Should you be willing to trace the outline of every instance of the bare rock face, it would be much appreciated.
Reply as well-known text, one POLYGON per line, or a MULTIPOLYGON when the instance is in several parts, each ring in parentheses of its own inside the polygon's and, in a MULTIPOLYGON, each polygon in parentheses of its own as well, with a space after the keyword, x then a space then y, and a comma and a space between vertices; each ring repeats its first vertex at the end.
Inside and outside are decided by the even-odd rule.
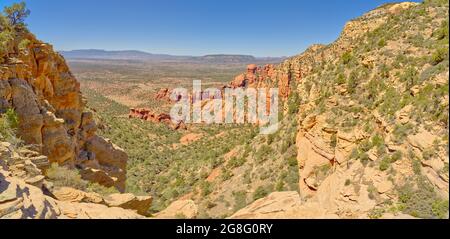
POLYGON ((186 219, 195 219, 198 215, 198 208, 194 201, 190 200, 180 200, 173 203, 167 208, 159 213, 155 215, 155 218, 160 219, 172 219, 181 218, 179 217, 186 219))
POLYGON ((301 200, 299 194, 296 192, 276 192, 278 193, 273 193, 266 198, 260 199, 245 208, 240 210, 230 217, 230 219, 262 219, 260 218, 269 219, 274 219, 291 218, 294 216, 295 210, 301 206, 301 200))
POLYGON ((146 216, 147 215, 152 202, 152 197, 146 196, 136 196, 132 194, 114 194, 107 197, 105 197, 106 205, 110 206, 111 207, 118 207, 131 210, 135 210, 138 214, 146 216))
POLYGON ((94 136, 86 145, 87 152, 89 152, 94 155, 94 162, 87 161, 82 167, 82 174, 92 176, 88 177, 92 181, 108 187, 114 186, 121 192, 125 191, 126 171, 126 165, 128 157, 124 151, 110 141, 98 136, 94 136))
MULTIPOLYGON (((51 163, 58 163, 73 167, 77 166, 83 168, 88 167, 111 179, 106 186, 116 186, 119 190, 124 191, 125 168, 127 157, 124 152, 95 136, 96 126, 90 113, 84 113, 84 106, 80 89, 80 85, 70 71, 62 56, 53 51, 52 46, 36 39, 31 33, 21 33, 23 38, 31 42, 27 48, 20 50, 16 47, 11 48, 10 56, 0 68, 0 111, 4 111, 9 108, 14 108, 20 119, 18 135, 27 144, 36 145, 51 163), (119 162, 114 161, 116 156, 119 162), (111 148, 112 152, 108 152, 111 148)), ((90 176, 98 174, 84 174, 86 180, 91 180, 90 176)))

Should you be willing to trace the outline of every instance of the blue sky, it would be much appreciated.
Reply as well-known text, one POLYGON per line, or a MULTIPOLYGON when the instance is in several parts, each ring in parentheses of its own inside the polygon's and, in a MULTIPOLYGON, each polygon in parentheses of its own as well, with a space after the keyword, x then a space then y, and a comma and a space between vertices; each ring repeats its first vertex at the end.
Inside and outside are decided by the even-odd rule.
MULTIPOLYGON (((288 56, 298 54, 310 45, 316 43, 330 43, 337 38, 346 22, 384 3, 393 2, 388 0, 324 0, 318 1, 306 0, 156 0, 27 0, 28 7, 32 12, 27 22, 31 30, 39 39, 51 43, 59 50, 87 49, 128 50, 141 50, 153 53, 164 53, 182 55, 199 55, 224 53, 233 54, 249 54, 257 56, 288 56)), ((10 4, 18 0, 0 0, 0 7, 10 4)))

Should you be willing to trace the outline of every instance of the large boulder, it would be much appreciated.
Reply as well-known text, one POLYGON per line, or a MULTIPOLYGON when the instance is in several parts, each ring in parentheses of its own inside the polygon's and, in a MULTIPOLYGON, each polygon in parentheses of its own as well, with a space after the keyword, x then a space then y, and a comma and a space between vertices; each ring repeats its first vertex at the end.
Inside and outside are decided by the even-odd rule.
POLYGON ((106 197, 105 196, 105 201, 108 206, 113 207, 118 207, 122 208, 136 211, 138 214, 143 215, 145 216, 149 214, 149 210, 152 202, 152 197, 148 196, 136 196, 132 194, 113 194, 106 197))

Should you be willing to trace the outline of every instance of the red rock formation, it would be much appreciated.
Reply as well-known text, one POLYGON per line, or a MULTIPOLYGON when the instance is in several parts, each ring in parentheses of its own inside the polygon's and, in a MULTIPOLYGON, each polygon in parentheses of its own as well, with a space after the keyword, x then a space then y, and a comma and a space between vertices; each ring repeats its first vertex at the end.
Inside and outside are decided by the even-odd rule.
MULTIPOLYGON (((280 96, 284 98, 288 97, 290 93, 290 88, 291 78, 290 74, 282 72, 277 72, 274 65, 270 64, 266 65, 262 67, 258 67, 254 64, 252 64, 247 66, 247 72, 239 75, 227 86, 223 88, 244 88, 248 87, 259 88, 272 87, 277 85, 280 90, 280 96)), ((301 72, 296 72, 296 79, 301 79, 301 72)))
POLYGON ((168 88, 164 88, 160 90, 159 90, 155 97, 156 100, 171 101, 170 98, 170 93, 171 93, 169 89, 168 88))
POLYGON ((144 108, 140 108, 138 109, 132 108, 131 110, 130 108, 129 118, 131 119, 133 118, 156 123, 164 123, 168 125, 173 126, 174 129, 181 129, 186 128, 186 127, 183 122, 181 122, 175 125, 173 125, 172 119, 170 115, 165 113, 162 113, 158 114, 149 109, 144 108))

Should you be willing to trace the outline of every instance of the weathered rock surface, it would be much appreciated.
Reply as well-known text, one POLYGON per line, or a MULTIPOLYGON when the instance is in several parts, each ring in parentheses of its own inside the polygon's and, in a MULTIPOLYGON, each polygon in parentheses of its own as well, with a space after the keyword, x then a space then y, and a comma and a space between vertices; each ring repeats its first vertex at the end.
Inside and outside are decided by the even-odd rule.
POLYGON ((167 208, 159 213, 158 212, 155 216, 156 219, 175 219, 179 218, 188 219, 194 219, 197 217, 198 213, 198 208, 194 201, 190 200, 180 200, 173 203, 167 208))
POLYGON ((135 210, 138 214, 143 215, 148 215, 148 212, 152 202, 152 197, 146 196, 136 196, 132 194, 113 194, 104 198, 105 201, 108 206, 113 207, 118 207, 126 209, 135 210))
POLYGON ((100 199, 97 195, 85 193, 74 189, 65 188, 56 192, 56 199, 49 196, 43 193, 42 189, 28 184, 24 181, 15 177, 10 177, 7 171, 0 170, 0 219, 141 219, 145 218, 132 210, 128 210, 117 207, 109 207, 100 203, 100 199))

